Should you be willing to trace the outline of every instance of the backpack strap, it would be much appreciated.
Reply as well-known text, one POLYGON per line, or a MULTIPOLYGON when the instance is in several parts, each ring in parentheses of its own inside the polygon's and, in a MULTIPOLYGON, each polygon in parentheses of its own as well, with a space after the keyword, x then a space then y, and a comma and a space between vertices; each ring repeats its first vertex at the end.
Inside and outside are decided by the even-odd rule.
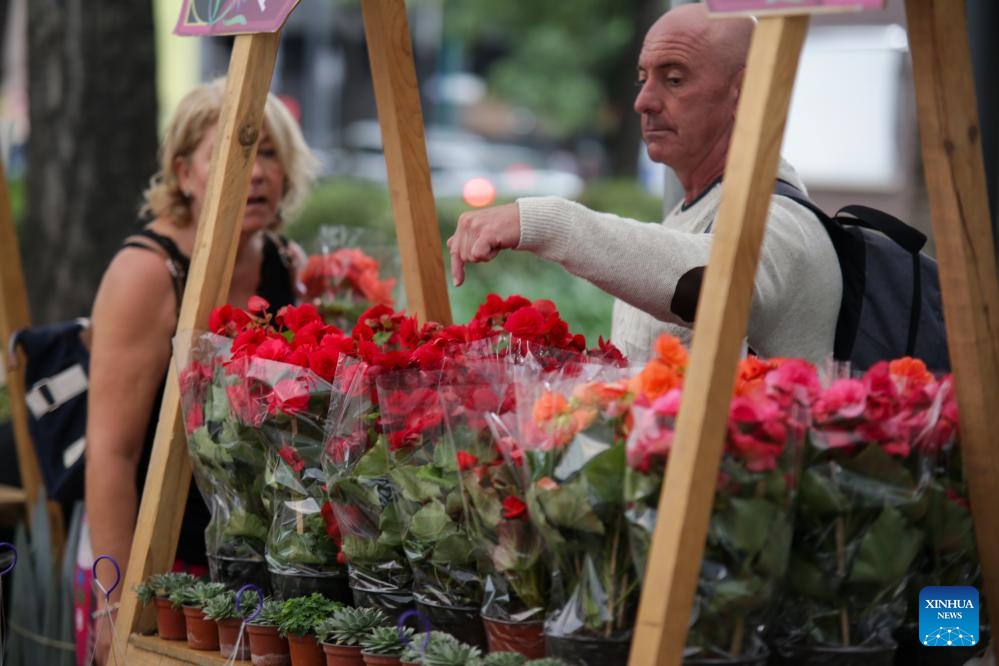
POLYGON ((124 240, 123 247, 139 248, 155 252, 161 255, 164 259, 173 283, 177 308, 179 313, 189 266, 189 259, 181 253, 175 242, 168 237, 144 228, 124 240))

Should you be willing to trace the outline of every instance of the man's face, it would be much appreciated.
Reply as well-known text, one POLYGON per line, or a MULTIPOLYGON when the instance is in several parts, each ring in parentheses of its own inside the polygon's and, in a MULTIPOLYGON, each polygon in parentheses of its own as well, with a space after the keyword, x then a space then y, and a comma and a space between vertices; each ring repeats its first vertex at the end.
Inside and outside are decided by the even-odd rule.
POLYGON ((667 164, 679 174, 692 173, 720 142, 728 142, 734 121, 740 76, 720 66, 712 56, 712 46, 706 30, 696 30, 682 24, 671 23, 668 14, 649 31, 639 57, 638 80, 641 87, 633 106, 641 117, 641 126, 649 156, 653 161, 667 164))

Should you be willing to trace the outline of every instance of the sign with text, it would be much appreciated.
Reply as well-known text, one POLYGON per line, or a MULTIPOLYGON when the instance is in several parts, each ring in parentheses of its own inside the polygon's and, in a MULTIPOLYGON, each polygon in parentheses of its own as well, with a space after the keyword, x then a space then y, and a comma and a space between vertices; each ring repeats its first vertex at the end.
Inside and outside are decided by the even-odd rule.
POLYGON ((885 0, 706 0, 710 13, 745 14, 759 15, 770 14, 803 14, 851 11, 871 11, 884 9, 885 0))
POLYGON ((179 35, 196 36, 213 36, 278 32, 300 0, 183 0, 180 16, 174 32, 179 35))

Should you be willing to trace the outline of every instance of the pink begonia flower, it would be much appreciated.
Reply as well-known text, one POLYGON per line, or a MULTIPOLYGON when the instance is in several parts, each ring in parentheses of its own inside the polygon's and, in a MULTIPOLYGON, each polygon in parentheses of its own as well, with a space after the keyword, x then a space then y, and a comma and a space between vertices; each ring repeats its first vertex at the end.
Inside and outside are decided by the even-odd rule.
POLYGON ((866 408, 868 390, 862 382, 852 379, 840 379, 833 382, 822 394, 815 403, 814 412, 817 420, 824 421, 835 419, 854 419, 863 415, 866 408))

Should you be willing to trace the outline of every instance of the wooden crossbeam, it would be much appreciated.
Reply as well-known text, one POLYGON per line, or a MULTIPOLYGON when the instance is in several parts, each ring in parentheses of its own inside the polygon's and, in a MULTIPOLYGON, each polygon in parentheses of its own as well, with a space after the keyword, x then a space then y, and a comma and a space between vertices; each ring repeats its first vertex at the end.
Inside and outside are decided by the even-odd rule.
POLYGON ((909 42, 912 54, 923 157, 941 285, 949 351, 955 381, 960 417, 962 449, 982 570, 984 598, 995 614, 999 598, 999 505, 992 494, 999 485, 999 410, 995 409, 999 388, 999 285, 992 236, 964 3, 951 0, 907 0, 909 42))
POLYGON ((723 445, 725 425, 743 338, 746 331, 754 281, 798 59, 810 19, 806 16, 761 18, 754 32, 731 145, 713 243, 698 304, 691 355, 675 437, 662 489, 629 662, 630 666, 680 665, 702 560, 723 445))
MULTIPOLYGON (((221 112, 219 140, 215 147, 203 210, 198 225, 197 235, 177 330, 182 332, 203 329, 213 308, 226 302, 233 271, 248 187, 256 156, 256 144, 262 127, 264 106, 273 73, 279 41, 279 32, 236 36, 234 43, 221 112)), ((171 361, 151 458, 137 520, 117 624, 116 646, 126 646, 130 632, 150 629, 153 625, 152 607, 143 613, 134 591, 135 586, 152 573, 170 570, 174 560, 191 473, 180 407, 180 396, 175 363, 171 361)))

